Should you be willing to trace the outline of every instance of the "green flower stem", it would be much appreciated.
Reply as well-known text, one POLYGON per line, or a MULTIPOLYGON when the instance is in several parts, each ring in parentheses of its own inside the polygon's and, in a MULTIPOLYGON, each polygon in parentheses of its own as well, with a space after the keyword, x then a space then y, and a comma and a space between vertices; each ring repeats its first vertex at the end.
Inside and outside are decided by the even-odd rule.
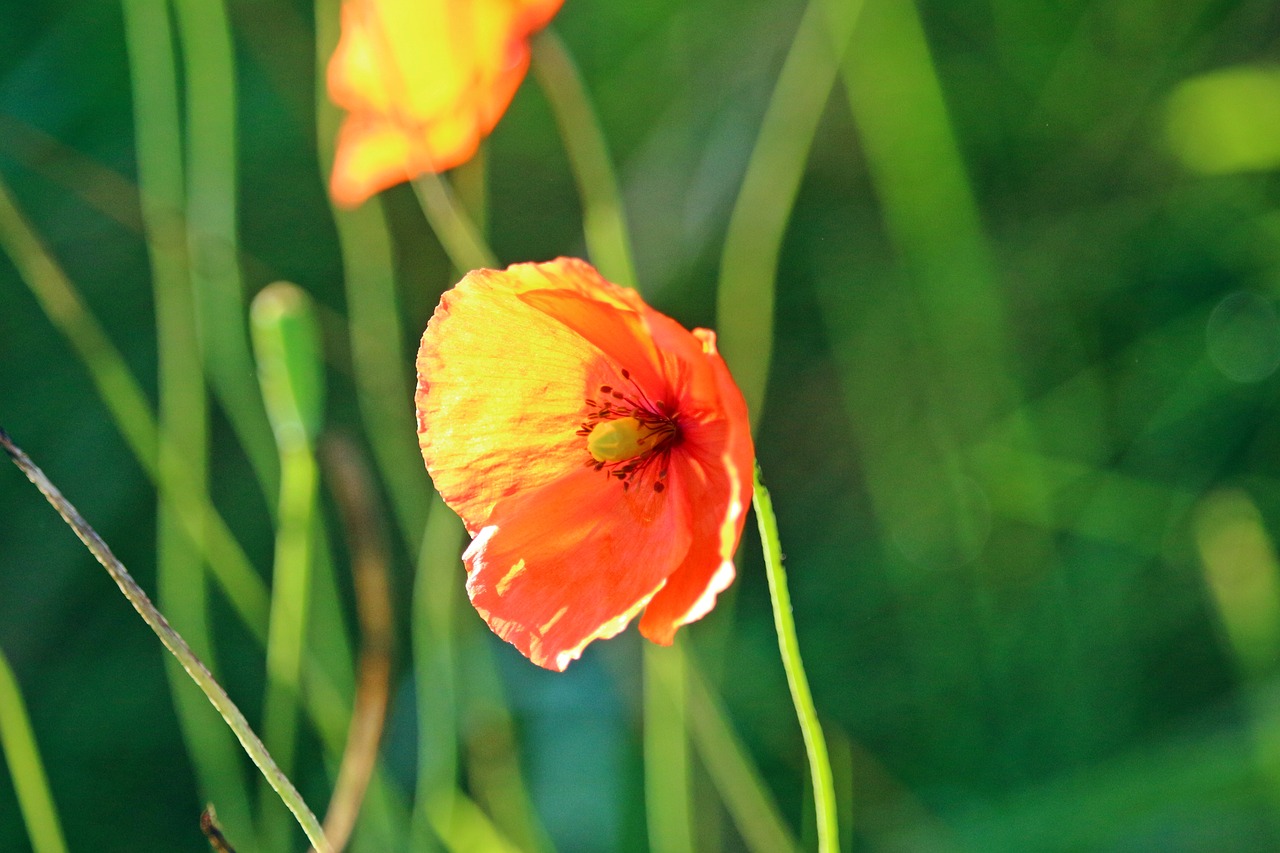
POLYGON ((66 853, 67 847, 28 715, 17 680, 4 653, 0 649, 0 747, 3 751, 20 808, 34 853, 66 853))
POLYGON ((789 686, 805 745, 811 771, 820 853, 831 853, 839 848, 839 835, 833 778, 824 737, 813 702, 799 649, 775 516, 769 494, 762 481, 758 465, 754 472, 753 503, 763 547, 766 571, 781 655, 789 686))
POLYGON ((781 248, 818 124, 839 74, 841 56, 849 42, 863 4, 860 0, 810 0, 798 27, 768 105, 739 193, 729 220, 721 262, 716 321, 720 350, 743 393, 754 425, 762 415, 772 347, 776 280, 781 248))
POLYGON ((200 688, 234 733, 245 751, 293 814, 318 853, 331 853, 331 849, 316 818, 287 777, 280 770, 241 712, 186 642, 170 625, 101 538, 25 453, 13 443, 7 433, 0 429, 0 445, 24 474, 44 495, 95 557, 101 563, 136 610, 200 688))
POLYGON ((605 139, 583 82, 572 57, 553 30, 547 29, 533 39, 533 71, 551 106, 582 198, 585 240, 591 260, 607 279, 626 286, 635 287, 636 279, 622 198, 605 139))
MULTIPOLYGON (((266 650, 268 685, 264 703, 263 732, 285 774, 292 772, 297 733, 300 688, 312 588, 313 541, 318 534, 315 522, 318 474, 312 445, 322 419, 324 383, 319 329, 307 295, 297 286, 279 281, 263 289, 254 299, 251 312, 253 343, 262 395, 278 448, 281 477, 269 629, 266 650)), ((287 826, 283 814, 270 808, 270 791, 264 788, 261 801, 262 831, 267 849, 286 849, 287 826)))
POLYGON ((496 268, 499 264, 497 257, 474 222, 468 216, 445 179, 439 175, 427 173, 416 178, 412 184, 428 222, 454 266, 461 271, 484 268, 496 268))

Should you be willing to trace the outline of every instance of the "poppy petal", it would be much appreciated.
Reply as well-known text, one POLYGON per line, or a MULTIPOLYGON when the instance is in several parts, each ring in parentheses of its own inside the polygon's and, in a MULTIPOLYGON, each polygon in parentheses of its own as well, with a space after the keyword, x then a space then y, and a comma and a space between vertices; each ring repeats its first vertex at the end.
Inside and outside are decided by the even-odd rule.
POLYGON ((540 666, 562 671, 592 640, 617 634, 665 582, 672 565, 678 564, 691 544, 689 508, 676 481, 662 493, 624 491, 619 483, 590 468, 582 468, 533 492, 517 495, 500 502, 464 556, 469 572, 468 589, 472 602, 494 631, 540 666))
POLYGON ((486 524, 494 504, 508 495, 535 489, 583 466, 587 458, 584 441, 576 431, 587 410, 587 392, 615 379, 616 372, 599 351, 579 334, 514 295, 522 289, 534 288, 546 280, 535 264, 521 264, 504 271, 480 270, 468 274, 456 287, 444 295, 424 334, 417 362, 419 380, 417 398, 419 440, 424 458, 441 497, 460 515, 473 536, 486 524))
POLYGON ((339 137, 331 186, 336 202, 353 207, 384 188, 427 172, 440 172, 471 159, 481 139, 493 130, 525 76, 530 58, 529 35, 550 21, 563 0, 403 0, 345 0, 342 9, 342 32, 326 73, 331 100, 351 113, 339 137))
POLYGON ((662 371, 662 362, 650 336, 643 315, 628 308, 601 310, 601 301, 567 290, 546 290, 521 294, 520 299, 582 336, 613 364, 628 371, 633 382, 648 393, 666 394, 668 383, 662 371))
POLYGON ((745 401, 715 348, 715 333, 695 328, 717 389, 717 404, 710 410, 716 414, 688 427, 683 453, 673 456, 673 463, 679 466, 690 504, 700 509, 693 516, 692 544, 684 560, 647 606, 640 623, 640 631, 652 641, 669 646, 678 627, 701 618, 712 609, 717 595, 729 586, 735 575, 732 558, 739 542, 751 493, 751 475, 754 453, 745 401))
POLYGON ((609 283, 585 262, 565 259, 472 272, 443 297, 423 337, 418 359, 418 426, 423 457, 442 497, 462 517, 474 540, 464 556, 472 602, 493 629, 541 666, 562 670, 591 640, 614 635, 642 609, 641 632, 658 643, 670 643, 678 626, 702 617, 733 578, 732 557, 743 527, 753 452, 745 404, 716 350, 713 332, 687 329, 645 305, 636 293, 609 283), (603 423, 634 431, 648 425, 616 446, 636 448, 619 457, 590 450, 603 423))
POLYGON ((450 168, 470 158, 479 142, 479 136, 459 127, 443 127, 433 140, 433 147, 428 148, 418 135, 407 133, 403 126, 363 114, 352 114, 341 126, 329 191, 335 202, 343 207, 354 207, 380 191, 412 179, 425 172, 450 168))

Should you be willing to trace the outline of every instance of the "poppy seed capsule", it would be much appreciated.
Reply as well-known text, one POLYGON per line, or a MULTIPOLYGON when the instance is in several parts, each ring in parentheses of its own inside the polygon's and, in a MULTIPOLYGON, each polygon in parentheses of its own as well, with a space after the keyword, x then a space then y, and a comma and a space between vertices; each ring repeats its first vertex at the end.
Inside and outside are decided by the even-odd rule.
POLYGON ((594 426, 587 438, 587 449, 595 461, 607 463, 625 461, 640 455, 649 449, 649 441, 654 431, 642 425, 636 417, 626 417, 617 420, 601 421, 594 426))

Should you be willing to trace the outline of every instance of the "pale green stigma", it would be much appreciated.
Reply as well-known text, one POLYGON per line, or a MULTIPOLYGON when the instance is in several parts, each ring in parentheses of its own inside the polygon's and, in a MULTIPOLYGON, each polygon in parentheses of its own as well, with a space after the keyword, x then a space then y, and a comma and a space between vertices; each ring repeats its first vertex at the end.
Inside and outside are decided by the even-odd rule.
POLYGON ((602 463, 611 463, 625 461, 636 457, 650 449, 650 441, 654 430, 642 424, 637 418, 631 416, 612 420, 601 421, 593 427, 587 437, 587 449, 595 461, 602 463))

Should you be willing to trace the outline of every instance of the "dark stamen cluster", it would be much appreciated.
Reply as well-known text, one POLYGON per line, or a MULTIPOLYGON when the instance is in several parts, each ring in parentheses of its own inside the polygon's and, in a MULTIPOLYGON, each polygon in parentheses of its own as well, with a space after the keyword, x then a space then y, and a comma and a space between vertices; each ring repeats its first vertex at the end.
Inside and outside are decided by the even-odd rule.
POLYGON ((659 460, 660 464, 652 485, 654 492, 664 492, 670 453, 679 440, 680 434, 676 413, 663 401, 653 402, 643 392, 627 370, 623 369, 620 375, 630 384, 630 390, 620 390, 608 385, 600 386, 598 399, 587 398, 586 403, 592 410, 575 433, 587 437, 600 422, 629 417, 636 419, 643 429, 647 430, 651 444, 644 452, 632 458, 615 462, 599 461, 589 455, 586 464, 622 482, 624 491, 628 490, 633 482, 659 460))

